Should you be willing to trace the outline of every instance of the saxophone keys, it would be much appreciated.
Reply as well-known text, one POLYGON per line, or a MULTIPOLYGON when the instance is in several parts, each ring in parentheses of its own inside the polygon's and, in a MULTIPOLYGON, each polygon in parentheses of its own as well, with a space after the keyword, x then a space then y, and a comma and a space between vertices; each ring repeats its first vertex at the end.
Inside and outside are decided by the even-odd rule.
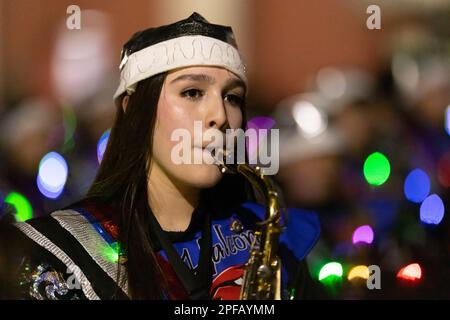
POLYGON ((272 261, 271 266, 271 267, 275 269, 278 268, 279 264, 279 261, 276 259, 272 261))
POLYGON ((241 221, 237 220, 233 220, 230 228, 232 232, 237 233, 241 233, 243 230, 243 225, 241 221))
POLYGON ((272 271, 270 267, 264 264, 262 264, 257 268, 257 272, 258 276, 259 276, 264 279, 269 279, 271 277, 272 273, 272 271))

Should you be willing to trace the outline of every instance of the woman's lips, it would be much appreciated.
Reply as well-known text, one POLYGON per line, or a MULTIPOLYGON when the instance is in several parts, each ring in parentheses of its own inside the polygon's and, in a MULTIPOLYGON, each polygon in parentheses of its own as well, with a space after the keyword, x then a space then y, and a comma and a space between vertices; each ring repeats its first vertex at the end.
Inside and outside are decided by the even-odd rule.
POLYGON ((201 150, 202 154, 203 154, 202 159, 202 164, 214 164, 218 163, 218 161, 215 157, 216 151, 217 148, 205 147, 207 146, 203 147, 194 146, 193 150, 194 149, 201 150))

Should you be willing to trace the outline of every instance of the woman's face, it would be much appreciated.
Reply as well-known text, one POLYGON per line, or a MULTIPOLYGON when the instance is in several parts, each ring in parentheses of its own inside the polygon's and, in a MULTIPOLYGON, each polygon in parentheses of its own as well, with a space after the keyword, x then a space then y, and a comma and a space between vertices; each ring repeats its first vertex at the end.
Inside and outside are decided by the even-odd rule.
POLYGON ((194 137, 194 122, 198 120, 196 133, 200 127, 203 133, 210 128, 219 129, 222 133, 225 141, 225 129, 235 129, 241 127, 243 118, 241 108, 245 98, 245 87, 243 82, 235 75, 226 69, 215 67, 196 66, 174 70, 168 73, 162 88, 158 104, 156 121, 153 142, 152 169, 152 175, 168 177, 173 183, 198 188, 208 188, 218 183, 221 178, 221 173, 216 165, 203 163, 199 164, 194 164, 194 156, 202 158, 207 151, 201 149, 211 142, 204 137, 196 141, 194 137), (173 150, 182 143, 179 137, 173 142, 172 135, 176 129, 185 129, 184 133, 189 133, 190 140, 186 140, 191 157, 189 163, 177 164, 172 155, 180 153, 173 150))

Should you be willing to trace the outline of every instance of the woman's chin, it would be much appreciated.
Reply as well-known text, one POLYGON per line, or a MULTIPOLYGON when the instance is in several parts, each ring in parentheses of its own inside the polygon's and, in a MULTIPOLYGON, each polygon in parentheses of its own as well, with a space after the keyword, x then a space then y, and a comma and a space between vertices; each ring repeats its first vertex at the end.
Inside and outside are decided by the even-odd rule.
POLYGON ((219 169, 216 165, 200 164, 198 165, 193 165, 190 169, 190 178, 189 183, 196 187, 201 188, 209 188, 214 186, 222 179, 222 174, 219 169))

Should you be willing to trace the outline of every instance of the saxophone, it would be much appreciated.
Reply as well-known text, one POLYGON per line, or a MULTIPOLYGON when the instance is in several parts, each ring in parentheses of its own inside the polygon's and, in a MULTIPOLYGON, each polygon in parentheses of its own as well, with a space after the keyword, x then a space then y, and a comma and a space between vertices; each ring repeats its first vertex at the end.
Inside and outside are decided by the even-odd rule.
POLYGON ((216 158, 216 164, 223 173, 241 174, 250 182, 252 186, 260 192, 264 196, 266 211, 265 220, 257 223, 257 227, 255 231, 250 251, 250 256, 244 267, 243 281, 240 294, 240 300, 281 300, 281 261, 278 255, 278 249, 279 237, 282 231, 283 227, 281 223, 280 200, 277 190, 273 182, 268 176, 263 174, 261 167, 257 166, 253 167, 246 163, 229 165, 225 160, 233 155, 231 154, 226 154, 222 149, 216 158))

